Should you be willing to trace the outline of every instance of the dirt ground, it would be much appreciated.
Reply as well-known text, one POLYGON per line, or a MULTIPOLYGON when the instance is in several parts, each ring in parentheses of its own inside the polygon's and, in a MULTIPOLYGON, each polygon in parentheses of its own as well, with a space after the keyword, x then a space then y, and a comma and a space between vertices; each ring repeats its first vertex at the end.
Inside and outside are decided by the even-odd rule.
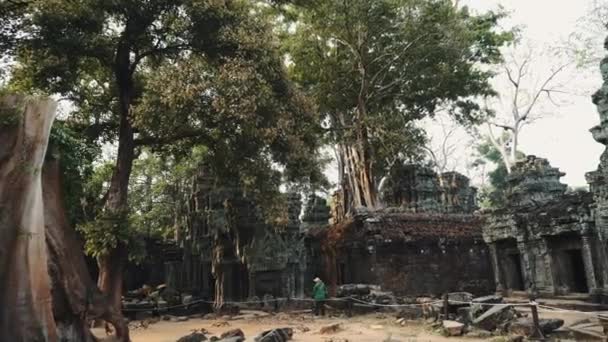
MULTIPOLYGON (((244 331, 247 341, 252 341, 259 333, 275 328, 291 327, 294 331, 294 342, 383 342, 387 341, 396 342, 402 342, 477 341, 484 340, 467 337, 444 337, 422 321, 406 322, 405 326, 398 325, 393 315, 386 313, 377 313, 347 318, 343 316, 335 317, 316 318, 309 313, 282 313, 260 317, 253 311, 239 319, 214 319, 190 318, 184 322, 160 321, 149 325, 145 328, 141 327, 139 322, 134 322, 130 324, 131 337, 133 342, 174 342, 181 337, 189 334, 193 331, 203 329, 209 332, 209 336, 218 336, 229 330, 238 328, 244 331), (339 331, 329 334, 323 334, 319 332, 320 328, 333 323, 339 323, 341 327, 339 331)), ((565 322, 564 327, 589 316, 580 313, 562 312, 551 312, 543 310, 539 313, 541 318, 562 318, 565 322)), ((96 330, 95 333, 99 338, 105 335, 102 330, 96 330)))
MULTIPOLYGON (((438 342, 443 341, 455 341, 455 338, 446 338, 435 332, 421 322, 409 322, 404 326, 396 324, 394 316, 386 314, 372 314, 350 318, 340 317, 316 318, 310 314, 289 314, 281 313, 276 315, 264 317, 233 320, 191 318, 185 322, 174 322, 162 321, 150 325, 146 328, 131 328, 131 338, 133 342, 174 342, 179 338, 190 333, 194 330, 203 328, 210 332, 210 336, 214 335, 218 336, 229 330, 238 328, 244 331, 247 341, 251 341, 261 332, 275 328, 290 327, 294 329, 294 342, 342 342, 346 340, 350 342, 370 342, 397 341, 401 342, 418 341, 438 342), (320 334, 320 328, 333 323, 341 323, 341 329, 337 332, 329 334, 320 334)), ((483 341, 480 339, 466 338, 467 341, 483 341)), ((96 331, 97 336, 103 336, 101 331, 96 331)))

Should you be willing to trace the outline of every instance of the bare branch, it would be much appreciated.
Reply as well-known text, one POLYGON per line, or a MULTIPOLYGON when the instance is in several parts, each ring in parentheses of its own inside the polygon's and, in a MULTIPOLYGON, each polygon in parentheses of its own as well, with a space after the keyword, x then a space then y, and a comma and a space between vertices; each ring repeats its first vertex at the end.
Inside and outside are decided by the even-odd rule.
POLYGON ((502 129, 510 131, 514 131, 514 127, 503 124, 501 124, 493 122, 489 122, 489 124, 502 129))
POLYGON ((529 116, 531 112, 543 92, 550 92, 547 88, 548 84, 561 72, 572 63, 563 64, 553 71, 550 76, 546 79, 540 88, 533 97, 532 102, 528 106, 524 114, 520 117, 518 121, 520 122, 524 120, 529 116))

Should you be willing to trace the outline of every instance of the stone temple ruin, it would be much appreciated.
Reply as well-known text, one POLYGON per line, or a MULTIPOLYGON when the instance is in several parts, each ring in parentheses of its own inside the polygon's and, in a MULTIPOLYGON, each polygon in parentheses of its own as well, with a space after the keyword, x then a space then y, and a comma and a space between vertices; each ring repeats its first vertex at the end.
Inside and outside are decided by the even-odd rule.
POLYGON ((592 212, 593 196, 587 192, 576 192, 566 193, 567 187, 558 180, 565 174, 550 166, 549 161, 529 155, 526 159, 517 163, 508 179, 509 187, 504 207, 487 213, 484 228, 484 239, 490 249, 497 291, 528 291, 543 295, 558 295, 570 293, 594 293, 603 282, 598 272, 601 268, 598 257, 601 249, 592 212))
POLYGON ((212 300, 219 295, 226 301, 268 298, 300 298, 309 295, 312 279, 321 275, 334 294, 337 286, 345 284, 374 284, 397 295, 418 296, 438 296, 446 292, 463 291, 476 294, 521 292, 544 296, 563 295, 573 293, 587 294, 597 300, 601 299, 608 282, 604 240, 605 215, 608 199, 604 199, 603 168, 588 174, 592 191, 570 191, 559 181, 563 174, 545 159, 529 156, 516 164, 509 178, 504 205, 491 211, 480 212, 475 203, 476 191, 465 176, 452 172, 439 175, 424 166, 410 164, 397 168, 389 177, 380 192, 385 208, 373 211, 360 208, 352 218, 334 223, 326 200, 316 196, 307 197, 303 211, 301 195, 294 193, 284 194, 288 205, 288 223, 281 229, 264 222, 254 203, 237 188, 218 185, 217 180, 201 172, 196 182, 197 190, 191 198, 189 227, 178 234, 180 256, 165 260, 165 282, 172 288, 212 300))
POLYGON ((376 211, 358 210, 354 218, 334 225, 328 230, 317 232, 315 238, 324 242, 321 246, 326 279, 333 285, 356 283, 381 284, 383 289, 402 295, 438 295, 451 291, 466 291, 476 293, 486 293, 493 289, 492 269, 487 248, 482 239, 482 217, 473 213, 476 208, 475 197, 476 189, 469 186, 469 181, 465 176, 452 172, 438 175, 430 169, 419 165, 408 164, 394 170, 382 188, 381 195, 386 208, 376 211))
MULTIPOLYGON (((583 294, 594 300, 604 301, 608 294, 608 258, 606 251, 608 224, 608 147, 601 157, 598 169, 586 175, 591 191, 570 191, 559 180, 564 174, 540 157, 529 156, 514 165, 501 207, 480 213, 476 205, 476 191, 465 176, 454 172, 439 174, 422 165, 408 164, 393 169, 381 186, 380 195, 384 208, 372 211, 360 209, 351 217, 344 219, 344 194, 335 193, 331 211, 325 200, 315 196, 308 198, 302 215, 302 199, 298 193, 284 194, 288 204, 287 223, 280 229, 263 221, 257 207, 240 189, 222 184, 202 171, 196 182, 198 190, 192 197, 189 209, 191 213, 187 229, 179 233, 177 239, 181 256, 165 260, 165 282, 171 287, 209 299, 238 300, 271 296, 291 298, 309 295, 312 278, 318 275, 324 278, 334 293, 337 285, 358 283, 379 285, 383 290, 407 296, 427 295, 436 296, 446 292, 461 291, 483 294, 496 291, 507 294, 518 292, 541 296, 583 294)), ((592 97, 600 114, 600 124, 591 129, 595 141, 608 146, 608 57, 600 65, 605 85, 592 97)))
POLYGON ((300 194, 287 194, 288 208, 288 221, 283 230, 278 231, 264 221, 257 206, 237 187, 224 184, 218 184, 215 178, 206 174, 203 167, 195 182, 197 189, 194 193, 190 202, 190 218, 187 228, 178 239, 183 252, 183 258, 166 263, 167 284, 171 287, 183 292, 193 293, 203 298, 211 299, 219 295, 226 301, 259 298, 269 295, 275 297, 295 297, 304 295, 304 277, 307 259, 304 254, 304 242, 299 232, 300 226, 299 215, 301 207, 300 194))

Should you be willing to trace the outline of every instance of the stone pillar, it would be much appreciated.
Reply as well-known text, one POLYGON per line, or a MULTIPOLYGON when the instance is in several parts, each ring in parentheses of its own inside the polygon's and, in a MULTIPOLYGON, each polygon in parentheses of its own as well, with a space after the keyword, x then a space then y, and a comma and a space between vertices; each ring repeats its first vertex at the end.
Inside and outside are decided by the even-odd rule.
POLYGON ((596 245, 598 257, 600 274, 604 291, 604 292, 608 291, 608 258, 606 248, 606 236, 602 232, 608 231, 608 224, 605 217, 600 214, 603 212, 608 212, 608 208, 604 206, 598 206, 595 211, 596 234, 597 238, 596 245))
POLYGON ((495 281, 496 287, 496 291, 500 293, 505 289, 503 282, 504 281, 499 262, 498 255, 497 247, 495 242, 491 242, 493 243, 489 243, 489 247, 492 265, 493 267, 495 281))
POLYGON ((530 258, 530 254, 527 248, 527 241, 519 240, 517 242, 517 246, 520 253, 523 274, 522 274, 525 286, 527 291, 531 293, 537 292, 536 285, 535 272, 532 268, 533 264, 531 262, 530 258))
POLYGON ((545 270, 545 282, 544 291, 548 292, 555 295, 555 285, 553 265, 553 261, 552 257, 551 252, 548 246, 547 239, 541 238, 538 242, 538 247, 540 255, 543 259, 543 262, 545 270))
POLYGON ((584 264, 588 287, 591 292, 597 288, 597 284, 596 280, 591 247, 591 242, 590 238, 591 238, 589 234, 585 234, 581 236, 582 246, 582 255, 584 264))

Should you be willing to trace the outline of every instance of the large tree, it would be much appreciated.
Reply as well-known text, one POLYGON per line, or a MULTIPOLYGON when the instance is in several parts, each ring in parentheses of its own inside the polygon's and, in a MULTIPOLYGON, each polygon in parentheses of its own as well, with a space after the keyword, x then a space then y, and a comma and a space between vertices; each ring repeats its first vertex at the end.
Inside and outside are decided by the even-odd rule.
POLYGON ((439 106, 450 108, 449 112, 462 122, 474 120, 481 114, 473 96, 494 94, 488 82, 490 73, 483 70, 482 65, 500 61, 499 47, 512 38, 510 33, 500 32, 497 28, 501 13, 471 14, 467 8, 459 8, 447 0, 333 0, 314 2, 303 7, 283 6, 283 18, 294 19, 284 25, 292 73, 318 102, 321 113, 325 116, 333 143, 337 145, 341 186, 352 195, 347 207, 367 206, 373 208, 378 206, 377 187, 379 180, 399 155, 413 152, 411 147, 421 142, 420 130, 414 124, 416 120, 434 113, 439 106))
POLYGON ((254 9, 247 1, 151 0, 106 1, 92 0, 77 2, 55 0, 28 1, 27 15, 23 17, 21 32, 17 34, 19 67, 15 72, 13 87, 27 90, 36 89, 52 94, 60 94, 75 106, 74 118, 92 140, 114 142, 118 148, 113 171, 102 207, 94 223, 93 235, 104 234, 96 254, 100 270, 98 284, 102 291, 111 295, 115 306, 119 307, 122 290, 122 274, 127 255, 129 202, 128 197, 130 177, 139 148, 143 146, 160 146, 188 139, 211 145, 217 159, 236 151, 253 161, 259 160, 254 154, 265 156, 264 161, 287 165, 289 170, 298 170, 314 178, 314 170, 305 166, 314 158, 314 117, 285 79, 279 57, 269 45, 273 37, 264 21, 255 17, 254 9), (167 72, 179 72, 183 65, 189 72, 173 82, 177 86, 171 89, 167 72), (213 77, 217 77, 220 87, 215 87, 213 77), (248 144, 248 139, 255 140, 257 144, 248 144), (298 120, 302 121, 302 126, 294 124, 298 120), (254 84, 249 90, 242 87, 254 84), (196 63, 188 69, 187 63, 196 63))

